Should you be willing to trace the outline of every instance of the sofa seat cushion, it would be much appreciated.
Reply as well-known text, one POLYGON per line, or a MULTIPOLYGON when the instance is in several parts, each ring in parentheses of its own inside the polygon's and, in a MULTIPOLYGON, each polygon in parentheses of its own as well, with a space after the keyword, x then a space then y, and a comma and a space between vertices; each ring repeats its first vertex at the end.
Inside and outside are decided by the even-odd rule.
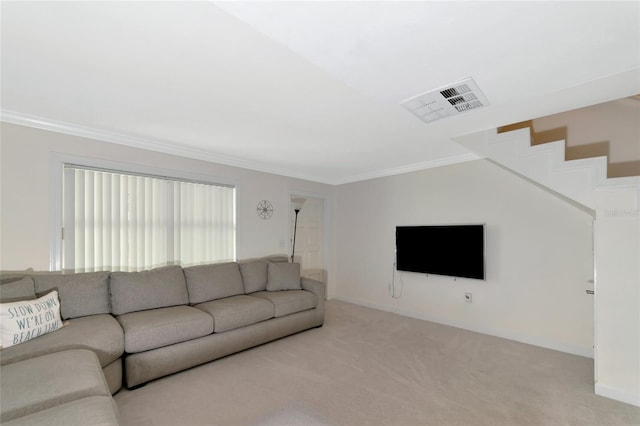
POLYGON ((244 295, 230 297, 203 303, 194 307, 208 313, 214 320, 214 331, 217 333, 224 332, 273 318, 275 314, 275 309, 273 303, 265 299, 244 295))
POLYGON ((0 421, 4 422, 44 410, 86 397, 97 396, 111 396, 96 356, 91 350, 77 349, 49 354, 21 361, 0 367, 2 378, 2 386, 0 390, 1 407, 0 421))
POLYGON ((124 347, 126 353, 136 353, 174 344, 204 336, 213 333, 213 318, 200 310, 187 306, 169 307, 128 313, 117 317, 124 331, 124 347))
POLYGON ((275 317, 280 317, 310 309, 312 309, 316 307, 318 303, 318 297, 314 293, 304 290, 285 290, 283 291, 277 291, 273 292, 269 291, 259 292, 254 293, 250 296, 263 298, 270 301, 275 306, 275 317))
POLYGON ((43 426, 84 426, 88 425, 115 426, 119 424, 117 416, 117 412, 112 398, 104 396, 94 396, 77 400, 44 410, 3 423, 3 426, 30 426, 34 425, 43 426))
POLYGON ((7 364, 47 354, 73 349, 89 349, 97 354, 101 367, 106 366, 122 356, 124 349, 124 336, 122 328, 116 319, 108 314, 101 314, 72 319, 68 321, 66 325, 60 329, 21 344, 5 348, 0 353, 0 364, 7 364))

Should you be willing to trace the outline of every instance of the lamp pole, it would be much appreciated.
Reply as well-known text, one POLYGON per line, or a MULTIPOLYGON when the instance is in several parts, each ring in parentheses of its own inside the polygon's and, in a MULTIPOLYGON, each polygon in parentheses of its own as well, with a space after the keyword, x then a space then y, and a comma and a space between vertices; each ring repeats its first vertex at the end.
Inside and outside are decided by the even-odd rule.
POLYGON ((292 204, 295 214, 294 230, 292 246, 291 263, 295 262, 294 261, 295 249, 297 226, 298 215, 302 208, 306 200, 305 198, 292 198, 292 204))
POLYGON ((295 213, 294 229, 293 240, 292 248, 291 263, 295 262, 294 261, 295 247, 296 239, 297 227, 297 223, 298 215, 300 211, 300 208, 296 208, 298 209, 294 209, 295 213))

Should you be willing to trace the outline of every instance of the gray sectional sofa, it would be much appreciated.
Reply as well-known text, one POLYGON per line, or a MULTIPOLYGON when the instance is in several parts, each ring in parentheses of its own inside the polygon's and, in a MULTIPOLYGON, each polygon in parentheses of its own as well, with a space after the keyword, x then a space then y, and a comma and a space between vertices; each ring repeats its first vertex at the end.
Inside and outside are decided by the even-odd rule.
POLYGON ((37 273, 3 274, 0 287, 2 302, 33 299, 49 291, 57 290, 64 327, 20 344, 0 350, 1 397, 0 422, 8 424, 117 424, 117 411, 111 395, 124 386, 134 388, 152 380, 258 345, 323 324, 326 292, 324 283, 300 277, 299 265, 286 262, 286 257, 271 257, 237 262, 203 265, 185 268, 169 266, 141 272, 102 272, 69 274, 37 273), (42 386, 43 381, 51 386, 42 386))

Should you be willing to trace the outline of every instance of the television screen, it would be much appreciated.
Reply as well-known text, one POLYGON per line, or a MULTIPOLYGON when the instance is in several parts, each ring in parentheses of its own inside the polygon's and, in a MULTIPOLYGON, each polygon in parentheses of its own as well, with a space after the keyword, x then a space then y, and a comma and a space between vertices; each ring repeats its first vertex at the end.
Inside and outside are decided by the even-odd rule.
POLYGON ((485 280, 484 242, 484 224, 470 224, 468 225, 398 226, 396 228, 396 270, 485 280))

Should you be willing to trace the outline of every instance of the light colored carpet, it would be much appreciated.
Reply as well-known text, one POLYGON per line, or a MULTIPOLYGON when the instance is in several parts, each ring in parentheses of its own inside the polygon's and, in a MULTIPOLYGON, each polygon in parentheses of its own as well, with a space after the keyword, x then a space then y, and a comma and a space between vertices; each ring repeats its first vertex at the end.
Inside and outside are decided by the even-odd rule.
POLYGON ((115 396, 123 425, 244 425, 251 426, 312 425, 640 425, 640 408, 596 396, 593 392, 593 360, 585 358, 336 301, 328 301, 325 327, 308 331, 152 382, 134 391, 122 390, 115 396))

